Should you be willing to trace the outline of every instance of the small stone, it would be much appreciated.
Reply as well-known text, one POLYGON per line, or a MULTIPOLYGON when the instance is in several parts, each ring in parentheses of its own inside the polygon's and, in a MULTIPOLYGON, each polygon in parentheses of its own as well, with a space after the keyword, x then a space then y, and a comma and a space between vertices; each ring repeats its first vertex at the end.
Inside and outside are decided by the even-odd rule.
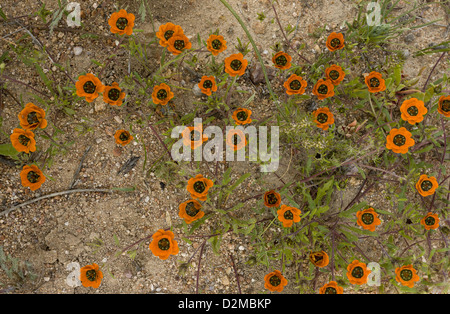
POLYGON ((222 276, 221 281, 224 286, 226 286, 230 285, 230 282, 228 278, 227 277, 223 277, 222 276))
POLYGON ((202 91, 201 90, 198 85, 199 84, 195 84, 192 90, 195 96, 199 97, 203 95, 202 91))
POLYGON ((122 119, 118 116, 114 116, 114 120, 118 123, 121 124, 122 123, 122 119))
POLYGON ((99 96, 95 102, 94 109, 97 113, 98 112, 105 110, 106 107, 104 101, 103 103, 103 99, 100 97, 99 96))
POLYGON ((240 245, 238 249, 241 251, 244 251, 245 249, 245 247, 241 245, 241 247, 240 245))
POLYGON ((101 138, 97 138, 96 141, 97 144, 100 144, 103 140, 101 138))
POLYGON ((83 51, 82 47, 78 46, 75 46, 73 49, 74 54, 75 56, 79 56, 82 52, 83 51))
POLYGON ((258 22, 253 23, 252 27, 255 33, 258 34, 264 34, 266 31, 266 23, 265 23, 261 21, 256 21, 258 22))
POLYGON ((410 43, 414 41, 415 37, 416 36, 412 33, 408 33, 405 37, 404 39, 405 43, 410 43))

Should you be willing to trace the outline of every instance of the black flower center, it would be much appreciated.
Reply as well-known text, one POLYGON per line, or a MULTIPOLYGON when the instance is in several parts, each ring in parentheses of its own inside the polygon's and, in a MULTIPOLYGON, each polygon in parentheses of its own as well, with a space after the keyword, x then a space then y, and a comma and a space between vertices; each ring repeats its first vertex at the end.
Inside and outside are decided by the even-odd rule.
POLYGON ((157 95, 156 95, 159 100, 163 100, 167 98, 168 94, 166 90, 164 89, 160 89, 159 91, 158 89, 157 95))
POLYGON ((108 98, 114 101, 116 101, 120 98, 120 94, 121 94, 120 90, 116 89, 117 88, 113 88, 108 91, 108 98))
POLYGON ((185 208, 186 214, 190 216, 191 217, 195 217, 199 211, 200 210, 196 208, 194 202, 188 202, 185 208))
POLYGON ((84 92, 90 94, 94 93, 96 89, 96 86, 92 81, 88 81, 84 83, 83 88, 84 92))
POLYGON ((19 135, 18 139, 20 144, 24 146, 28 146, 29 142, 31 141, 27 136, 23 135, 19 135))
POLYGON ((278 276, 274 275, 270 277, 269 282, 271 285, 275 287, 281 284, 281 280, 278 276))
POLYGON ((174 43, 174 48, 179 51, 183 50, 185 48, 185 44, 184 40, 175 40, 174 43))
POLYGON ((212 88, 213 84, 211 80, 205 80, 203 84, 203 88, 208 89, 212 88))
POLYGON ((378 87, 380 84, 380 82, 378 78, 374 77, 372 77, 371 79, 370 77, 369 83, 370 87, 378 87))
POLYGON ((240 60, 234 59, 236 60, 231 61, 230 66, 234 71, 239 71, 242 67, 242 62, 240 60))
POLYGON ((406 141, 406 137, 400 134, 396 134, 398 135, 395 135, 393 139, 393 143, 397 146, 401 146, 405 145, 406 141))
POLYGON ((433 183, 432 182, 428 180, 423 180, 425 181, 422 181, 420 186, 423 191, 428 191, 433 187, 433 183))
POLYGON ((328 92, 328 86, 324 84, 323 84, 319 86, 318 89, 318 93, 321 94, 326 95, 328 92))
POLYGON ((174 32, 173 30, 168 30, 164 33, 164 37, 167 41, 168 40, 173 36, 174 32))
POLYGON ((434 218, 430 216, 425 219, 425 224, 428 226, 433 226, 435 223, 435 218, 434 218))
POLYGON ((121 17, 117 20, 116 25, 116 27, 121 30, 123 30, 127 27, 128 21, 126 18, 122 17, 121 17))
POLYGON ((278 202, 278 198, 277 197, 274 193, 271 193, 267 195, 267 200, 268 204, 273 205, 277 203, 278 202))
POLYGON ((38 182, 40 177, 41 176, 37 173, 33 171, 29 171, 27 175, 27 178, 29 182, 34 183, 38 182))
POLYGON ((31 125, 38 124, 39 122, 39 120, 37 116, 37 112, 33 111, 31 112, 27 115, 27 122, 31 125))
POLYGON ((339 39, 337 38, 333 38, 330 42, 331 47, 335 48, 340 46, 341 43, 339 39))
POLYGON ((281 56, 278 56, 275 60, 276 65, 283 66, 285 66, 288 62, 287 58, 283 55, 279 55, 281 56))
POLYGON ((327 287, 325 290, 325 294, 337 294, 337 292, 335 288, 331 287, 327 287))
POLYGON ((443 100, 441 106, 441 110, 445 112, 450 112, 450 100, 443 100))
POLYGON ((352 270, 351 274, 353 277, 358 279, 363 277, 364 275, 364 271, 362 267, 358 266, 357 266, 352 270))
POLYGON ((236 115, 236 116, 239 121, 246 121, 248 117, 248 115, 245 111, 241 110, 243 111, 239 111, 236 115))
POLYGON ((128 140, 129 138, 129 134, 127 132, 123 132, 119 135, 119 139, 124 142, 128 140))
POLYGON ((201 136, 200 132, 196 130, 192 130, 190 133, 191 142, 192 141, 198 141, 200 140, 200 136, 201 136))
POLYGON ((315 263, 317 263, 322 260, 323 260, 323 256, 320 254, 313 254, 313 259, 315 263))
POLYGON ((413 278, 413 274, 411 270, 407 269, 403 269, 400 273, 400 277, 405 281, 409 281, 413 278))
POLYGON ((195 191, 195 192, 199 193, 203 193, 205 191, 206 187, 203 181, 198 181, 194 183, 193 187, 195 191))
POLYGON ((374 221, 374 215, 370 213, 364 213, 363 215, 362 213, 361 219, 364 224, 369 225, 373 223, 374 221))
POLYGON ((317 121, 322 124, 327 122, 328 118, 328 115, 324 113, 319 113, 317 117, 317 121))
POLYGON ((91 269, 86 272, 86 278, 90 281, 92 282, 96 280, 97 276, 97 272, 95 270, 91 269))
POLYGON ((167 238, 163 238, 158 241, 158 245, 159 249, 163 250, 164 251, 169 249, 170 247, 170 242, 167 238))
POLYGON ((294 217, 292 212, 289 210, 285 211, 285 212, 283 216, 286 220, 293 220, 294 217))
POLYGON ((415 106, 411 106, 407 109, 407 113, 411 116, 417 116, 419 112, 418 108, 415 106))
POLYGON ((295 80, 291 81, 289 85, 292 90, 300 90, 301 88, 301 82, 298 80, 295 80))
POLYGON ((236 134, 234 134, 233 137, 233 142, 235 146, 239 144, 242 140, 240 136, 236 134))
POLYGON ((338 79, 340 75, 338 71, 336 70, 331 70, 329 73, 329 75, 332 80, 336 80, 338 79))
POLYGON ((216 39, 214 40, 213 40, 211 44, 213 49, 215 50, 219 50, 222 46, 222 42, 220 40, 216 39))

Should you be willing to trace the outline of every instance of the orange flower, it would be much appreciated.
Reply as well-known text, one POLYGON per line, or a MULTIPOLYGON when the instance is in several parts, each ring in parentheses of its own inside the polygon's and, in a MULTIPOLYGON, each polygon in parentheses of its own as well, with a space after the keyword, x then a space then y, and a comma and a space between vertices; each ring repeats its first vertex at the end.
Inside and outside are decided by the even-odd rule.
POLYGON ((179 205, 179 217, 184 219, 184 221, 188 224, 203 217, 205 213, 201 210, 202 206, 197 200, 191 200, 184 202, 179 205))
POLYGON ((271 191, 267 191, 264 195, 264 202, 265 206, 270 207, 277 207, 279 206, 281 202, 281 195, 273 190, 269 190, 271 191))
POLYGON ((250 117, 252 113, 252 111, 248 109, 242 108, 237 108, 233 113, 232 117, 237 125, 243 125, 248 124, 252 122, 252 120, 250 117))
POLYGON ((131 35, 133 31, 134 24, 135 18, 134 14, 130 13, 126 13, 128 12, 122 8, 121 10, 112 14, 107 23, 111 26, 110 31, 113 33, 121 35, 131 35))
POLYGON ((192 48, 192 44, 189 40, 186 35, 182 34, 177 34, 169 38, 168 43, 167 49, 174 55, 179 55, 183 50, 192 48))
POLYGON ((448 96, 442 96, 439 98, 438 107, 438 112, 448 118, 450 117, 450 95, 448 96))
POLYGON ((300 217, 301 211, 297 208, 288 206, 283 204, 279 210, 277 212, 278 216, 278 220, 282 222, 283 223, 283 227, 287 228, 292 227, 293 223, 300 222, 301 218, 300 217))
POLYGON ((117 130, 114 136, 116 143, 121 145, 124 146, 130 143, 133 138, 133 137, 128 131, 124 130, 117 130))
POLYGON ((30 165, 32 166, 25 165, 22 170, 20 174, 21 180, 21 182, 24 187, 28 187, 33 191, 34 191, 40 188, 42 184, 46 181, 46 179, 44 175, 40 169, 36 166, 34 165, 30 165))
POLYGON ((385 81, 382 77, 382 74, 374 71, 371 71, 365 78, 365 82, 368 87, 369 92, 375 93, 378 92, 384 91, 386 88, 385 81))
POLYGON ((23 152, 28 154, 28 153, 36 151, 36 142, 34 138, 34 133, 30 130, 24 130, 17 128, 16 127, 10 137, 11 141, 11 142, 14 148, 19 152, 23 152))
POLYGON ((421 195, 425 197, 434 194, 439 185, 435 177, 434 176, 430 177, 429 178, 426 174, 422 174, 419 179, 415 186, 419 193, 421 195))
POLYGON ((351 284, 355 284, 360 285, 364 284, 367 282, 367 278, 371 271, 367 269, 366 264, 358 261, 359 260, 355 260, 350 264, 348 265, 346 274, 351 284))
POLYGON ((333 281, 330 281, 330 282, 321 287, 319 293, 322 294, 343 294, 343 288, 337 285, 337 282, 333 281))
POLYGON ((174 97, 174 93, 171 90, 169 86, 164 83, 159 84, 161 85, 156 85, 153 89, 152 95, 152 99, 155 104, 165 105, 174 97))
POLYGON ((345 76, 345 73, 340 66, 336 65, 333 64, 325 70, 325 74, 327 79, 329 79, 332 83, 332 84, 336 86, 340 84, 340 82, 342 82, 345 76))
POLYGON ((80 271, 80 280, 83 286, 86 287, 98 288, 100 285, 103 278, 103 272, 99 270, 99 266, 97 264, 93 263, 92 265, 88 265, 81 268, 80 271))
POLYGON ((217 91, 217 87, 216 82, 214 76, 202 76, 200 83, 199 82, 198 86, 203 94, 206 94, 207 96, 211 96, 212 92, 216 92, 217 91))
POLYGON ((204 135, 203 136, 202 128, 202 124, 197 124, 197 126, 193 127, 186 127, 182 133, 183 139, 183 144, 186 146, 190 146, 192 150, 193 149, 197 149, 196 148, 201 146, 203 142, 207 141, 208 137, 204 135))
POLYGON ((87 102, 91 102, 98 97, 100 93, 104 91, 105 87, 97 77, 90 73, 79 76, 78 80, 75 85, 76 87, 76 94, 80 97, 85 97, 87 102))
POLYGON ((181 35, 184 33, 182 28, 178 25, 176 25, 170 22, 167 23, 159 27, 159 31, 156 33, 156 37, 160 39, 159 44, 164 47, 168 47, 169 43, 168 41, 172 36, 181 35))
POLYGON ((331 80, 325 79, 326 80, 322 79, 318 80, 313 89, 313 94, 317 96, 319 100, 322 100, 326 98, 334 96, 334 86, 331 80))
POLYGON ((420 279, 412 265, 408 265, 404 266, 397 268, 396 268, 395 272, 396 276, 396 280, 403 285, 412 288, 414 287, 414 283, 420 280, 420 279))
POLYGON ((357 224, 365 229, 373 232, 376 228, 376 226, 381 224, 381 222, 373 208, 369 208, 364 210, 356 212, 357 220, 357 224))
POLYGON ((299 94, 303 94, 305 91, 307 84, 307 82, 301 77, 295 74, 292 74, 284 84, 284 86, 286 89, 286 93, 289 95, 299 94))
POLYGON ((331 52, 341 49, 345 46, 344 43, 344 37, 342 33, 340 33, 332 32, 328 37, 326 42, 326 46, 331 52))
POLYGON ((272 272, 266 275, 265 274, 264 280, 265 282, 264 287, 270 291, 273 292, 275 291, 280 292, 284 289, 284 286, 286 286, 288 282, 287 281, 281 273, 280 271, 276 270, 272 272))
POLYGON ((45 111, 41 108, 37 106, 32 103, 27 103, 24 109, 20 112, 18 116, 20 125, 23 129, 28 130, 33 130, 39 127, 39 128, 43 129, 47 127, 47 121, 45 118, 45 111))
POLYGON ((238 129, 230 129, 226 137, 226 144, 230 147, 235 151, 239 150, 246 146, 248 143, 246 138, 244 132, 238 129))
POLYGON ((200 174, 199 174, 194 178, 188 179, 187 190, 191 195, 191 197, 197 199, 201 201, 205 201, 207 199, 207 195, 208 191, 213 185, 213 181, 208 179, 204 177, 200 174))
POLYGON ((318 252, 311 252, 309 256, 309 258, 313 265, 320 268, 325 267, 329 264, 329 257, 325 251, 322 251, 318 252))
POLYGON ((225 72, 229 74, 229 75, 233 77, 237 75, 240 76, 244 74, 247 66, 248 62, 245 58, 244 60, 242 53, 237 53, 239 54, 233 54, 225 59, 224 61, 225 65, 225 72))
POLYGON ((416 98, 410 98, 412 99, 405 100, 402 104, 400 108, 401 114, 401 118, 405 121, 406 121, 412 125, 422 121, 424 117, 422 116, 427 113, 427 109, 424 105, 424 102, 419 100, 416 98))
POLYGON ((414 139, 411 138, 412 134, 403 127, 399 128, 401 129, 392 128, 388 136, 386 138, 387 142, 386 144, 386 148, 391 150, 395 153, 399 153, 406 154, 408 151, 409 147, 413 146, 415 143, 414 139))
POLYGON ((318 127, 324 130, 328 130, 329 126, 333 124, 334 124, 334 117, 333 115, 328 108, 329 107, 325 107, 315 110, 313 113, 316 119, 314 121, 318 127))
POLYGON ((226 42, 223 36, 219 35, 211 34, 213 35, 210 35, 207 41, 207 49, 215 56, 216 56, 221 52, 222 52, 227 49, 226 42))
POLYGON ((423 225, 426 230, 437 229, 439 226, 439 222, 440 220, 437 214, 433 214, 432 212, 428 212, 428 214, 424 217, 421 219, 420 223, 423 225))
POLYGON ((121 92, 121 88, 120 88, 118 83, 114 82, 113 82, 111 86, 105 86, 103 93, 103 98, 104 102, 108 103, 111 105, 121 106, 122 105, 122 101, 125 97, 125 93, 121 92))
POLYGON ((165 231, 161 229, 152 235, 152 241, 149 246, 150 249, 154 255, 159 257, 162 260, 166 260, 171 255, 177 255, 179 251, 178 243, 174 239, 174 234, 171 230, 165 231))
POLYGON ((275 67, 280 69, 283 70, 288 69, 291 67, 291 63, 292 57, 288 54, 284 52, 280 51, 281 52, 278 52, 273 56, 272 61, 275 67))

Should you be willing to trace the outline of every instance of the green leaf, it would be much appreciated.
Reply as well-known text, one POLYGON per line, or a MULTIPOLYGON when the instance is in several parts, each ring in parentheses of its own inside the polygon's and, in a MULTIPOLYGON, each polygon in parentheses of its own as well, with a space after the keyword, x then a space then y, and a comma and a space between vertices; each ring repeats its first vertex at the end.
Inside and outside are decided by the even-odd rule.
POLYGON ((318 206, 320 204, 321 200, 327 193, 330 188, 333 187, 334 179, 333 177, 332 179, 327 182, 322 186, 318 188, 318 190, 315 202, 318 206))
POLYGON ((17 156, 19 153, 13 146, 11 143, 7 143, 5 144, 0 144, 0 155, 6 156, 13 157, 17 156))
POLYGON ((428 152, 434 148, 434 145, 432 144, 429 145, 419 150, 414 152, 416 154, 418 154, 428 152))

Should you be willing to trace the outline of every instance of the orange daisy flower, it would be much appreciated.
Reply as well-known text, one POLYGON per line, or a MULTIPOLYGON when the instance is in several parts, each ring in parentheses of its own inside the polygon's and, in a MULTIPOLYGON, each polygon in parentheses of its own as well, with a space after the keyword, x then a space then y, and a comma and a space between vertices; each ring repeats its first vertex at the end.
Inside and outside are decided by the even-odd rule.
POLYGON ((265 274, 264 280, 265 282, 264 287, 270 291, 273 292, 277 291, 278 292, 282 292, 284 288, 284 286, 286 286, 288 282, 285 278, 281 273, 280 271, 276 270, 272 272, 266 275, 265 274))
POLYGON ((162 260, 168 259, 170 255, 177 255, 179 252, 179 248, 177 243, 174 239, 174 234, 171 230, 166 231, 162 229, 160 229, 152 235, 152 240, 149 247, 153 254, 158 257, 162 260))
POLYGON ((331 52, 344 48, 344 37, 342 33, 340 33, 332 32, 328 37, 326 42, 326 46, 331 52))
POLYGON ((161 85, 156 85, 153 89, 152 95, 152 99, 155 104, 165 105, 174 97, 174 93, 171 90, 169 86, 164 83, 159 84, 161 85))
POLYGON ((384 91, 386 88, 385 81, 382 77, 382 74, 378 72, 374 71, 371 71, 365 78, 365 82, 368 88, 369 92, 374 93, 384 91))
POLYGON ((448 96, 442 96, 439 98, 438 105, 438 112, 448 118, 450 117, 450 95, 448 96))
POLYGON ((184 219, 184 221, 188 224, 203 217, 205 213, 201 210, 202 206, 198 201, 193 199, 194 200, 189 200, 184 202, 179 205, 179 217, 184 219))
POLYGON ((88 265, 81 268, 80 271, 80 280, 83 286, 86 287, 98 288, 100 285, 103 278, 103 274, 101 270, 100 272, 99 266, 95 263, 91 264, 93 265, 88 265))
POLYGON ((283 224, 283 227, 288 228, 292 227, 293 223, 295 223, 300 222, 301 218, 300 217, 301 211, 297 208, 285 205, 281 205, 281 207, 277 212, 279 222, 280 220, 283 224))
POLYGON ((199 82, 198 86, 203 94, 206 94, 207 96, 211 96, 212 92, 216 92, 217 91, 217 87, 216 82, 214 76, 202 76, 200 83, 199 82))
POLYGON ((226 140, 226 144, 230 147, 235 151, 239 150, 246 146, 248 143, 246 138, 244 132, 238 129, 232 129, 227 133, 226 140))
POLYGON ((292 57, 288 54, 284 52, 280 51, 281 52, 278 52, 273 56, 272 61, 275 67, 282 70, 288 69, 291 67, 291 63, 292 57))
POLYGON ((371 271, 367 269, 366 264, 358 261, 359 260, 355 260, 350 264, 348 265, 346 274, 351 284, 355 284, 360 285, 364 284, 367 282, 367 278, 371 271))
POLYGON ((237 125, 243 125, 248 124, 252 122, 252 120, 250 117, 252 113, 252 111, 248 109, 242 108, 237 108, 233 113, 232 117, 237 125))
POLYGON ((322 268, 327 266, 329 263, 329 257, 325 251, 321 251, 319 252, 311 252, 309 256, 310 261, 311 261, 314 266, 322 268))
POLYGON ((356 212, 357 222, 357 224, 365 229, 373 232, 376 228, 376 226, 381 224, 381 222, 379 218, 378 219, 378 215, 373 208, 369 208, 364 210, 356 212))
POLYGON ((47 121, 45 118, 45 111, 41 108, 37 106, 32 103, 27 103, 24 109, 20 112, 18 116, 20 125, 23 129, 28 130, 33 130, 37 128, 43 129, 47 127, 47 121))
POLYGON ((24 130, 17 128, 16 127, 10 137, 11 141, 11 142, 14 148, 19 152, 23 152, 28 154, 28 153, 36 151, 36 142, 34 138, 34 133, 30 130, 24 130))
POLYGON ((334 124, 334 117, 328 107, 324 107, 318 109, 313 112, 314 117, 315 115, 315 119, 314 121, 318 127, 324 130, 328 130, 329 126, 333 124, 334 124))
POLYGON ((120 11, 113 13, 108 21, 108 23, 111 27, 110 31, 113 33, 121 35, 131 35, 133 31, 134 24, 135 18, 134 14, 130 13, 126 13, 128 12, 122 8, 120 11))
POLYGON ((182 133, 183 139, 183 144, 186 146, 190 146, 192 150, 193 149, 197 149, 196 148, 201 146, 204 142, 208 140, 208 137, 204 135, 203 134, 202 124, 198 124, 197 126, 193 127, 186 127, 182 133))
POLYGON ((279 206, 281 202, 281 198, 280 194, 273 190, 269 190, 271 191, 267 191, 264 195, 264 202, 265 206, 270 207, 277 207, 279 206))
POLYGON ((336 65, 333 64, 325 70, 325 74, 327 79, 329 79, 332 83, 332 84, 336 86, 340 84, 340 82, 342 82, 345 76, 345 73, 340 66, 336 65))
POLYGON ((223 36, 219 35, 211 34, 213 35, 210 35, 207 41, 207 49, 215 56, 216 56, 221 52, 222 52, 227 49, 226 42, 223 36))
POLYGON ((121 88, 120 88, 118 83, 114 82, 113 82, 111 86, 105 86, 103 94, 103 98, 104 102, 108 103, 111 105, 121 106, 123 102, 122 101, 125 97, 125 93, 121 92, 121 88))
POLYGON ((414 139, 411 138, 412 134, 403 127, 399 129, 393 128, 387 136, 386 141, 387 139, 386 148, 391 150, 395 153, 399 153, 406 154, 411 146, 412 147, 415 143, 414 139))
POLYGON ((208 179, 204 177, 200 174, 199 174, 195 177, 188 180, 187 189, 187 190, 191 195, 191 197, 197 199, 201 201, 206 201, 207 197, 208 190, 214 185, 212 180, 208 179))
POLYGON ((416 271, 411 264, 409 265, 408 265, 396 268, 395 272, 396 276, 396 280, 403 285, 412 288, 413 288, 416 281, 417 283, 420 279, 416 271))
POLYGON ((301 77, 295 74, 292 74, 283 84, 286 90, 286 93, 289 95, 299 94, 299 95, 304 93, 306 89, 307 85, 307 81, 305 80, 301 77))
POLYGON ((85 97, 87 102, 92 102, 98 97, 100 93, 104 91, 105 87, 97 77, 90 73, 79 76, 78 80, 75 85, 76 87, 76 94, 80 97, 85 97))
POLYGON ((160 39, 159 44, 164 47, 167 47, 169 44, 169 39, 173 36, 181 35, 184 34, 183 29, 178 25, 176 25, 170 22, 167 23, 159 27, 159 31, 156 33, 156 37, 160 39))
POLYGON ((433 176, 429 177, 425 174, 422 174, 419 179, 415 186, 421 196, 425 197, 434 194, 439 185, 435 177, 433 176))
POLYGON ((433 214, 432 212, 428 212, 428 214, 424 217, 421 219, 420 223, 423 225, 426 230, 437 229, 439 226, 439 222, 440 220, 437 214, 433 214))
POLYGON ((36 166, 34 165, 30 165, 32 166, 25 165, 22 170, 20 174, 21 180, 21 182, 24 187, 28 187, 33 191, 34 191, 40 188, 42 184, 46 181, 46 179, 44 175, 40 169, 36 166))
POLYGON ((133 137, 128 131, 124 130, 117 130, 114 136, 116 143, 121 145, 124 146, 130 143, 133 138, 133 137))
POLYGON ((184 51, 182 50, 190 49, 192 48, 192 44, 189 40, 186 35, 182 34, 177 34, 169 38, 168 43, 167 49, 174 55, 178 55, 182 53, 184 51))
POLYGON ((319 100, 322 100, 326 98, 334 96, 334 86, 331 80, 325 79, 326 80, 322 79, 318 80, 313 89, 313 94, 317 96, 319 100))
POLYGON ((247 66, 248 62, 245 58, 244 60, 242 53, 237 53, 239 54, 233 54, 225 59, 224 61, 225 65, 225 72, 229 74, 229 75, 233 77, 237 75, 240 76, 244 74, 247 66))
POLYGON ((402 119, 412 125, 422 121, 424 118, 423 116, 427 113, 427 109, 424 105, 424 102, 415 98, 410 98, 412 99, 405 100, 402 104, 400 108, 401 116, 402 119))
POLYGON ((330 281, 330 282, 321 287, 319 293, 322 294, 343 294, 343 288, 337 285, 337 282, 333 281, 330 281))

